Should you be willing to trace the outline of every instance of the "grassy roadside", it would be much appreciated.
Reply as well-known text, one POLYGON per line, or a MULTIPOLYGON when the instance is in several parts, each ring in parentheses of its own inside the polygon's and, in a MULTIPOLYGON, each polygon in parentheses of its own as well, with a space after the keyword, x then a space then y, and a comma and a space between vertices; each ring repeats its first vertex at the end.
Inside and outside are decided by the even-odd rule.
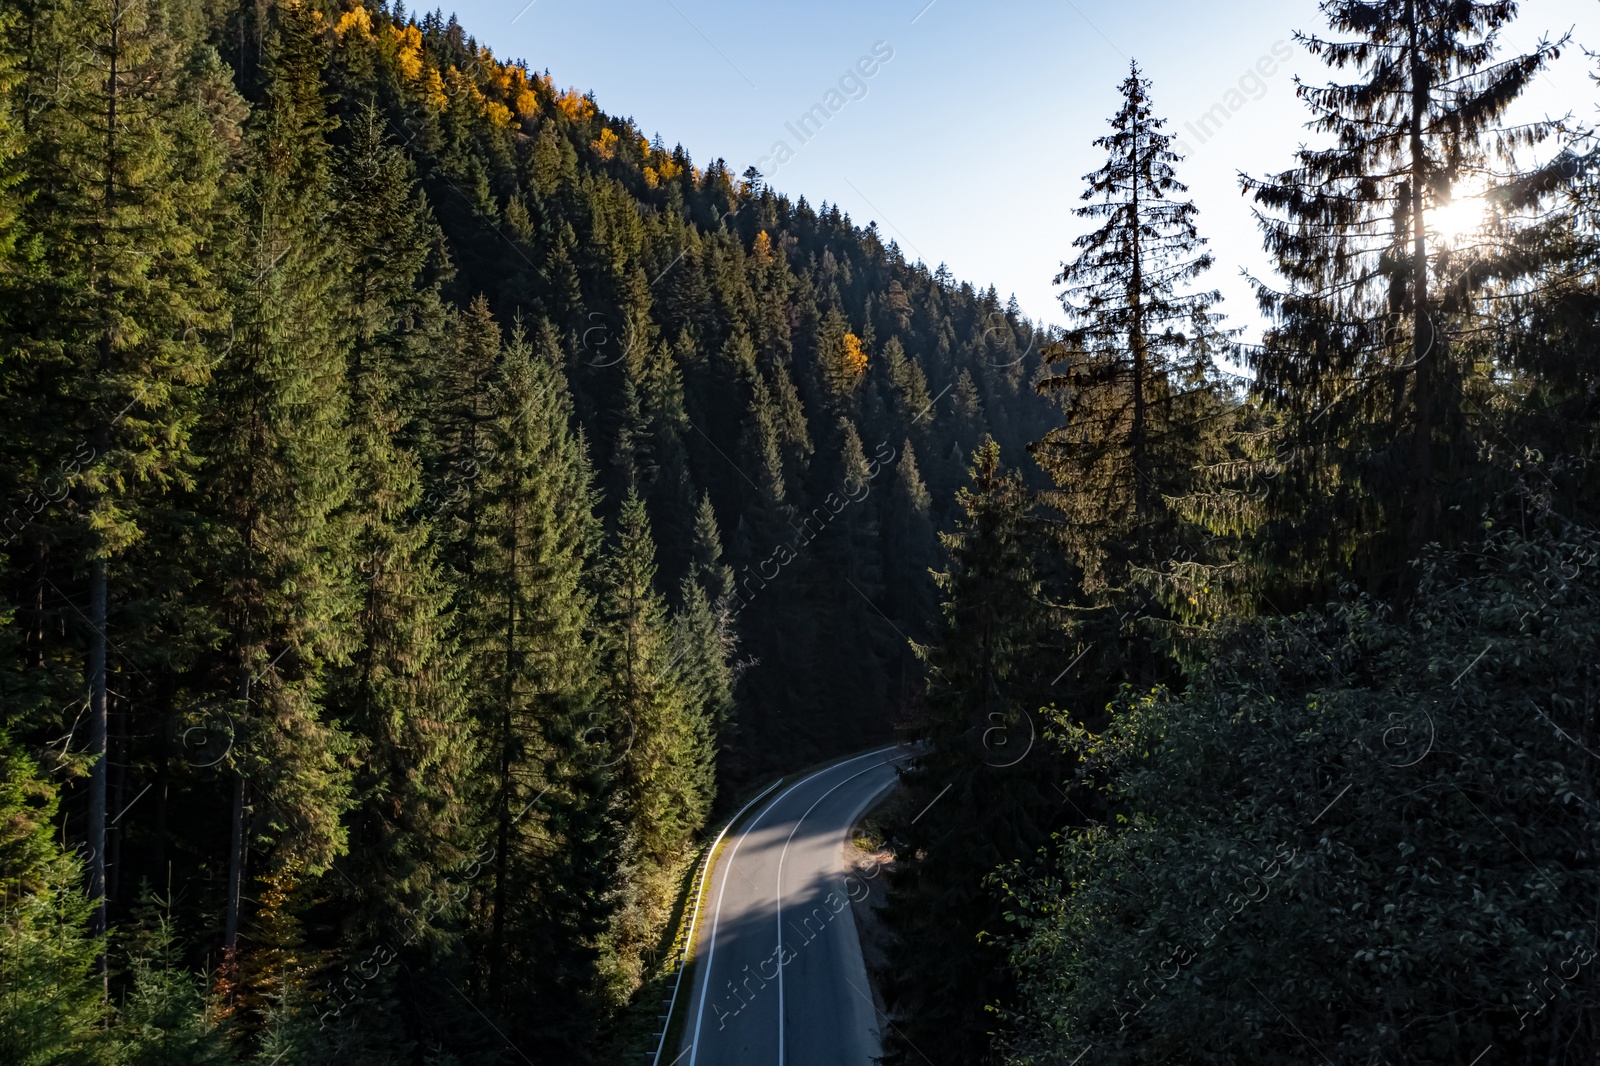
MULTIPOLYGON (((736 836, 736 831, 763 809, 764 803, 752 803, 753 799, 772 797, 802 778, 881 749, 886 745, 874 745, 791 773, 760 787, 753 786, 740 796, 736 814, 713 834, 697 856, 697 860, 685 877, 672 925, 672 943, 676 944, 694 920, 694 910, 700 885, 700 870, 705 869, 707 883, 729 841, 736 836), (705 849, 715 846, 715 851, 708 856, 705 849)), ((669 1052, 660 1056, 660 1066, 669 1066, 673 1061, 687 1025, 697 969, 699 941, 705 934, 705 925, 702 921, 694 928, 694 942, 685 944, 685 960, 681 980, 672 969, 642 989, 628 1013, 645 1006, 652 1021, 659 1016, 661 1001, 671 997, 675 978, 681 981, 677 998, 667 1022, 662 1044, 669 1052)), ((652 1043, 630 1047, 629 1053, 622 1061, 632 1066, 650 1061, 645 1057, 656 1050, 652 1043)))

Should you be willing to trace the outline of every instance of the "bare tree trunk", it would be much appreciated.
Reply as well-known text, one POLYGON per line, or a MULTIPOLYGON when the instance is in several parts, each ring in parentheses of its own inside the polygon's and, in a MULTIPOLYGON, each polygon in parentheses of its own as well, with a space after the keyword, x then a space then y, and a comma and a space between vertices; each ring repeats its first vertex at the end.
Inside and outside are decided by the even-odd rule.
POLYGON ((1430 91, 1429 76, 1422 62, 1415 1, 1408 2, 1411 96, 1409 135, 1411 182, 1413 354, 1412 369, 1416 393, 1416 419, 1413 455, 1415 486, 1414 512, 1408 538, 1409 554, 1414 555, 1423 547, 1433 510, 1433 453, 1432 442, 1437 382, 1441 379, 1436 369, 1444 358, 1443 345, 1431 313, 1428 277, 1425 201, 1427 164, 1423 135, 1430 91))
MULTIPOLYGON (((91 533, 91 549, 94 553, 90 580, 87 673, 90 721, 89 753, 93 760, 90 779, 87 841, 90 852, 88 895, 95 903, 90 926, 91 935, 100 936, 107 931, 106 893, 107 765, 107 740, 108 564, 100 537, 91 533)), ((115 200, 117 105, 120 7, 114 4, 108 51, 106 156, 101 224, 103 246, 105 230, 109 227, 115 200)), ((109 372, 113 353, 113 323, 108 313, 99 344, 99 374, 109 372)), ((96 429, 101 456, 109 449, 110 426, 103 421, 96 429)), ((108 993, 107 958, 102 950, 99 961, 103 984, 108 993)), ((104 505, 98 497, 88 503, 91 512, 104 505)))
POLYGON ((106 637, 108 587, 106 560, 98 558, 93 564, 90 589, 90 632, 87 664, 89 699, 89 726, 88 753, 93 760, 90 773, 87 841, 89 852, 88 888, 90 898, 96 903, 91 920, 90 932, 97 937, 106 931, 105 889, 106 885, 105 853, 107 806, 107 749, 108 731, 106 669, 107 642, 106 637))
MULTIPOLYGON (((245 833, 246 779, 242 770, 236 768, 232 803, 229 852, 229 875, 225 923, 224 950, 230 956, 236 949, 240 917, 242 886, 245 874, 246 848, 245 833)), ((241 685, 242 699, 248 704, 251 686, 248 665, 241 685)))
POLYGON ((520 504, 520 471, 512 487, 512 499, 509 578, 507 584, 506 653, 500 745, 500 795, 498 815, 494 907, 489 974, 489 985, 492 996, 500 995, 504 955, 505 919, 509 865, 512 789, 512 704, 515 690, 517 610, 519 595, 517 580, 520 504))

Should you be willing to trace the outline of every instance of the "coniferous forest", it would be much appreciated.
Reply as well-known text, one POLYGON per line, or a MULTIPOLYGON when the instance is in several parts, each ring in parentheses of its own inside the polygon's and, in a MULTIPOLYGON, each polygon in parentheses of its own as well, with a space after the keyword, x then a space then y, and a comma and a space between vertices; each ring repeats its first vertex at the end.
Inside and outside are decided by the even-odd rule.
POLYGON ((651 1040, 692 873, 719 824, 776 778, 873 745, 906 744, 900 786, 871 819, 887 850, 884 1060, 888 1063, 1594 1063, 1600 1031, 1600 531, 1600 173, 1588 115, 1513 123, 1507 112, 1572 43, 1556 34, 1522 54, 1499 46, 1519 12, 1513 0, 1328 0, 1297 39, 1327 76, 1298 86, 1309 130, 1276 172, 1240 176, 1276 273, 1253 281, 1266 331, 1247 343, 1209 282, 1214 263, 1161 97, 1161 74, 1132 64, 1083 175, 1060 175, 1061 206, 1082 224, 1056 278, 1067 326, 1044 329, 997 293, 931 268, 833 206, 778 194, 757 170, 694 160, 523 61, 500 58, 452 17, 356 0, 0 0, 0 1064, 637 1063, 651 1040), (1442 226, 1446 207, 1470 194, 1485 206, 1471 226, 1442 226))

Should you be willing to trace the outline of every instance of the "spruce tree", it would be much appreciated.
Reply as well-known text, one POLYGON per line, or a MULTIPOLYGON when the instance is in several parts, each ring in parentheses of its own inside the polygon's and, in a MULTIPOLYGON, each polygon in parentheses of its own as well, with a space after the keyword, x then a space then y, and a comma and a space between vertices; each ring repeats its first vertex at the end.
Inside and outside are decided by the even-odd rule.
POLYGON ((892 612, 912 638, 928 639, 936 622, 935 589, 930 570, 935 564, 939 546, 932 522, 932 500, 919 471, 912 442, 909 438, 903 442, 887 494, 884 522, 884 548, 886 587, 892 594, 892 612))
POLYGON ((128 989, 119 1004, 113 1038, 119 1048, 118 1066, 217 1066, 236 1061, 231 1045, 224 1038, 209 1004, 204 974, 190 969, 172 917, 170 902, 157 899, 146 887, 133 914, 133 922, 122 947, 128 989))
POLYGON ((1502 371, 1502 388, 1521 402, 1501 405, 1499 444, 1515 443, 1487 490, 1523 483, 1529 476, 1514 461, 1515 449, 1544 458, 1532 480, 1544 485, 1550 505, 1591 525, 1600 505, 1600 481, 1596 481, 1597 416, 1591 364, 1583 355, 1600 345, 1600 316, 1596 315, 1589 267, 1600 259, 1600 228, 1595 225, 1600 202, 1600 180, 1586 155, 1571 147, 1499 193, 1498 210, 1519 220, 1510 248, 1522 255, 1500 257, 1508 269, 1494 288, 1494 308, 1487 316, 1493 325, 1479 345, 1493 350, 1502 371))
POLYGON ((103 1012, 99 982, 91 980, 103 940, 88 933, 96 901, 81 891, 82 865, 58 843, 52 823, 58 815, 57 789, 6 731, 0 731, 0 818, 8 829, 0 843, 0 1059, 28 1066, 92 1062, 103 1012))
MULTIPOLYGON (((726 599, 714 599, 701 582, 685 577, 680 593, 681 607, 674 621, 674 652, 687 705, 705 723, 706 735, 696 740, 706 754, 725 746, 733 725, 735 672, 733 661, 739 645, 726 599)), ((714 769, 708 756, 702 769, 708 804, 714 796, 714 769)))
POLYGON ((469 523, 470 552, 462 612, 471 709, 484 753, 479 800, 488 854, 471 899, 472 947, 481 967, 481 983, 496 1009, 521 1019, 516 1030, 557 1054, 577 1054, 593 1021, 598 938, 607 926, 615 844, 608 813, 616 762, 626 747, 627 735, 611 729, 596 705, 599 669, 593 649, 595 603, 588 570, 598 546, 593 478, 584 444, 570 429, 571 402, 561 370, 563 355, 553 328, 540 321, 532 345, 520 323, 512 331, 489 402, 488 446, 493 457, 484 467, 469 523))
POLYGON ((354 736, 356 812, 343 886, 355 886, 347 920, 358 944, 412 925, 417 909, 446 888, 443 872, 464 857, 467 794, 460 784, 476 769, 473 742, 465 722, 464 685, 457 660, 450 607, 453 592, 437 559, 431 515, 416 513, 422 490, 413 364, 443 347, 435 290, 421 282, 431 246, 431 221, 404 156, 387 141, 380 117, 370 108, 358 117, 352 144, 342 158, 337 232, 352 264, 346 279, 355 332, 349 358, 352 550, 360 565, 356 581, 361 601, 355 624, 356 651, 332 679, 329 698, 354 736))
POLYGON ((1042 379, 1039 388, 1060 398, 1065 424, 1050 431, 1032 450, 1057 487, 1046 496, 1059 516, 1061 545, 1082 576, 1082 604, 1107 661, 1148 677, 1154 663, 1129 618, 1170 617, 1168 567, 1174 556, 1210 542, 1209 531, 1194 524, 1174 502, 1198 491, 1201 466, 1223 457, 1226 440, 1224 393, 1213 359, 1226 350, 1227 335, 1219 330, 1215 291, 1189 291, 1191 283, 1213 263, 1195 226, 1196 209, 1176 175, 1172 137, 1152 109, 1147 81, 1135 64, 1121 85, 1122 107, 1109 121, 1113 131, 1093 142, 1108 152, 1105 165, 1087 176, 1078 216, 1102 223, 1073 242, 1080 252, 1056 277, 1072 325, 1043 354, 1049 364, 1065 368, 1042 379))
POLYGON ((642 955, 671 907, 677 866, 684 860, 692 835, 703 826, 714 795, 715 710, 701 700, 718 695, 712 656, 719 655, 705 627, 710 618, 702 593, 691 592, 690 604, 700 606, 700 645, 688 640, 675 650, 674 624, 656 587, 655 548, 643 499, 631 491, 623 502, 616 537, 605 566, 603 703, 608 726, 627 736, 620 795, 623 830, 615 924, 608 937, 607 980, 613 995, 629 995, 642 977, 642 955), (691 658, 700 676, 686 680, 683 661, 691 658))
MULTIPOLYGON (((26 29, 38 50, 31 58, 32 76, 23 81, 27 128, 23 224, 51 250, 26 271, 8 276, 9 326, 33 369, 21 386, 30 404, 45 402, 54 425, 44 441, 44 474, 77 456, 70 479, 75 529, 64 532, 74 566, 58 580, 85 581, 82 635, 89 749, 97 758, 90 770, 87 821, 89 892, 95 900, 106 897, 109 628, 131 600, 150 593, 126 588, 124 557, 150 532, 165 494, 191 482, 196 466, 190 440, 209 361, 202 339, 224 320, 219 288, 206 247, 222 182, 224 152, 208 116, 183 83, 184 44, 169 31, 170 14, 161 6, 136 0, 86 0, 26 8, 26 29)), ((107 927, 103 906, 95 912, 98 931, 107 927)), ((0 209, 0 222, 15 222, 17 214, 0 209)))
POLYGON ((951 394, 951 409, 954 416, 954 441, 964 455, 972 454, 987 434, 982 399, 969 370, 964 367, 958 376, 951 394))
POLYGON ((1437 214, 1453 198, 1512 181, 1495 163, 1553 133, 1549 121, 1505 129, 1500 123, 1508 110, 1558 54, 1561 43, 1541 40, 1531 51, 1498 59, 1498 37, 1516 15, 1514 0, 1327 0, 1320 6, 1336 36, 1296 35, 1314 57, 1354 78, 1299 88, 1315 131, 1336 138, 1332 145, 1302 147, 1289 171, 1242 182, 1260 206, 1264 243, 1289 288, 1258 284, 1260 300, 1275 320, 1262 345, 1248 354, 1257 392, 1283 421, 1276 510, 1301 530, 1273 537, 1290 551, 1277 560, 1303 586, 1327 558, 1344 558, 1377 581, 1392 580, 1401 563, 1437 535, 1457 535, 1476 519, 1477 506, 1454 510, 1473 493, 1468 478, 1478 458, 1470 426, 1488 363, 1465 352, 1455 338, 1474 329, 1478 293, 1501 269, 1502 254, 1438 231, 1437 214))
POLYGON ((342 815, 349 806, 348 738, 322 708, 328 665, 346 663, 352 648, 351 620, 359 606, 347 505, 351 490, 347 363, 351 339, 339 276, 345 264, 327 224, 333 205, 329 133, 333 128, 321 76, 323 54, 317 17, 293 3, 273 7, 263 58, 264 98, 249 129, 251 179, 242 191, 242 213, 249 235, 232 276, 236 340, 218 370, 206 428, 209 506, 219 529, 214 574, 220 613, 229 633, 229 655, 216 665, 217 697, 231 700, 237 736, 229 757, 234 771, 224 946, 231 952, 237 939, 252 849, 267 854, 269 874, 281 866, 311 877, 326 869, 346 845, 342 815))
POLYGON ((426 492, 417 505, 419 516, 430 520, 439 532, 445 558, 453 570, 462 571, 467 565, 469 525, 465 517, 475 512, 481 477, 494 456, 487 427, 494 414, 489 405, 504 338, 485 297, 476 295, 465 312, 448 312, 444 327, 449 334, 449 349, 444 358, 425 361, 427 400, 426 492))
POLYGON ((631 839, 641 859, 660 864, 674 856, 704 820, 711 797, 711 737, 703 706, 692 701, 681 682, 666 604, 654 586, 656 576, 655 547, 643 501, 632 492, 624 501, 617 537, 606 566, 606 660, 604 697, 609 711, 617 717, 632 740, 623 764, 631 839))
POLYGON ((992 1062, 982 1010, 1007 988, 1003 954, 989 937, 1003 926, 998 901, 981 892, 982 879, 999 864, 1028 855, 1042 842, 1062 806, 1049 787, 1060 773, 1060 759, 1052 757, 1034 712, 1049 701, 1048 682, 1059 666, 1045 660, 1049 617, 1037 560, 1039 538, 1032 497, 1016 471, 1003 468, 998 445, 988 439, 973 457, 970 486, 959 493, 960 517, 953 532, 940 535, 947 554, 946 569, 935 577, 944 603, 936 637, 916 650, 929 669, 929 716, 924 746, 904 778, 907 796, 900 822, 893 826, 898 857, 886 920, 894 935, 885 995, 897 1026, 885 1044, 889 1063, 916 1062, 915 1048, 938 1040, 954 1062, 992 1062))
POLYGON ((688 427, 682 378, 670 347, 662 341, 648 347, 631 349, 621 365, 624 371, 624 417, 620 432, 629 487, 636 487, 653 506, 669 546, 669 572, 683 573, 686 562, 680 547, 688 544, 692 532, 695 507, 685 437, 688 427))
POLYGON ((704 589, 712 604, 722 604, 733 592, 733 573, 724 561, 723 545, 715 509, 709 492, 702 494, 696 513, 692 559, 693 563, 692 576, 704 589))

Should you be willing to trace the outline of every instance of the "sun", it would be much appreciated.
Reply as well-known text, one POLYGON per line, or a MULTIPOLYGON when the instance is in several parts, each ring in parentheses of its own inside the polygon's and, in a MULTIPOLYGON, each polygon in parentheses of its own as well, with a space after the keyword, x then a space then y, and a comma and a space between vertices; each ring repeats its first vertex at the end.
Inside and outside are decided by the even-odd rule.
POLYGON ((1487 208, 1482 183, 1470 181, 1458 182, 1451 192, 1450 199, 1436 204, 1427 214, 1427 229, 1436 240, 1449 245, 1460 245, 1478 234, 1486 222, 1487 208))

